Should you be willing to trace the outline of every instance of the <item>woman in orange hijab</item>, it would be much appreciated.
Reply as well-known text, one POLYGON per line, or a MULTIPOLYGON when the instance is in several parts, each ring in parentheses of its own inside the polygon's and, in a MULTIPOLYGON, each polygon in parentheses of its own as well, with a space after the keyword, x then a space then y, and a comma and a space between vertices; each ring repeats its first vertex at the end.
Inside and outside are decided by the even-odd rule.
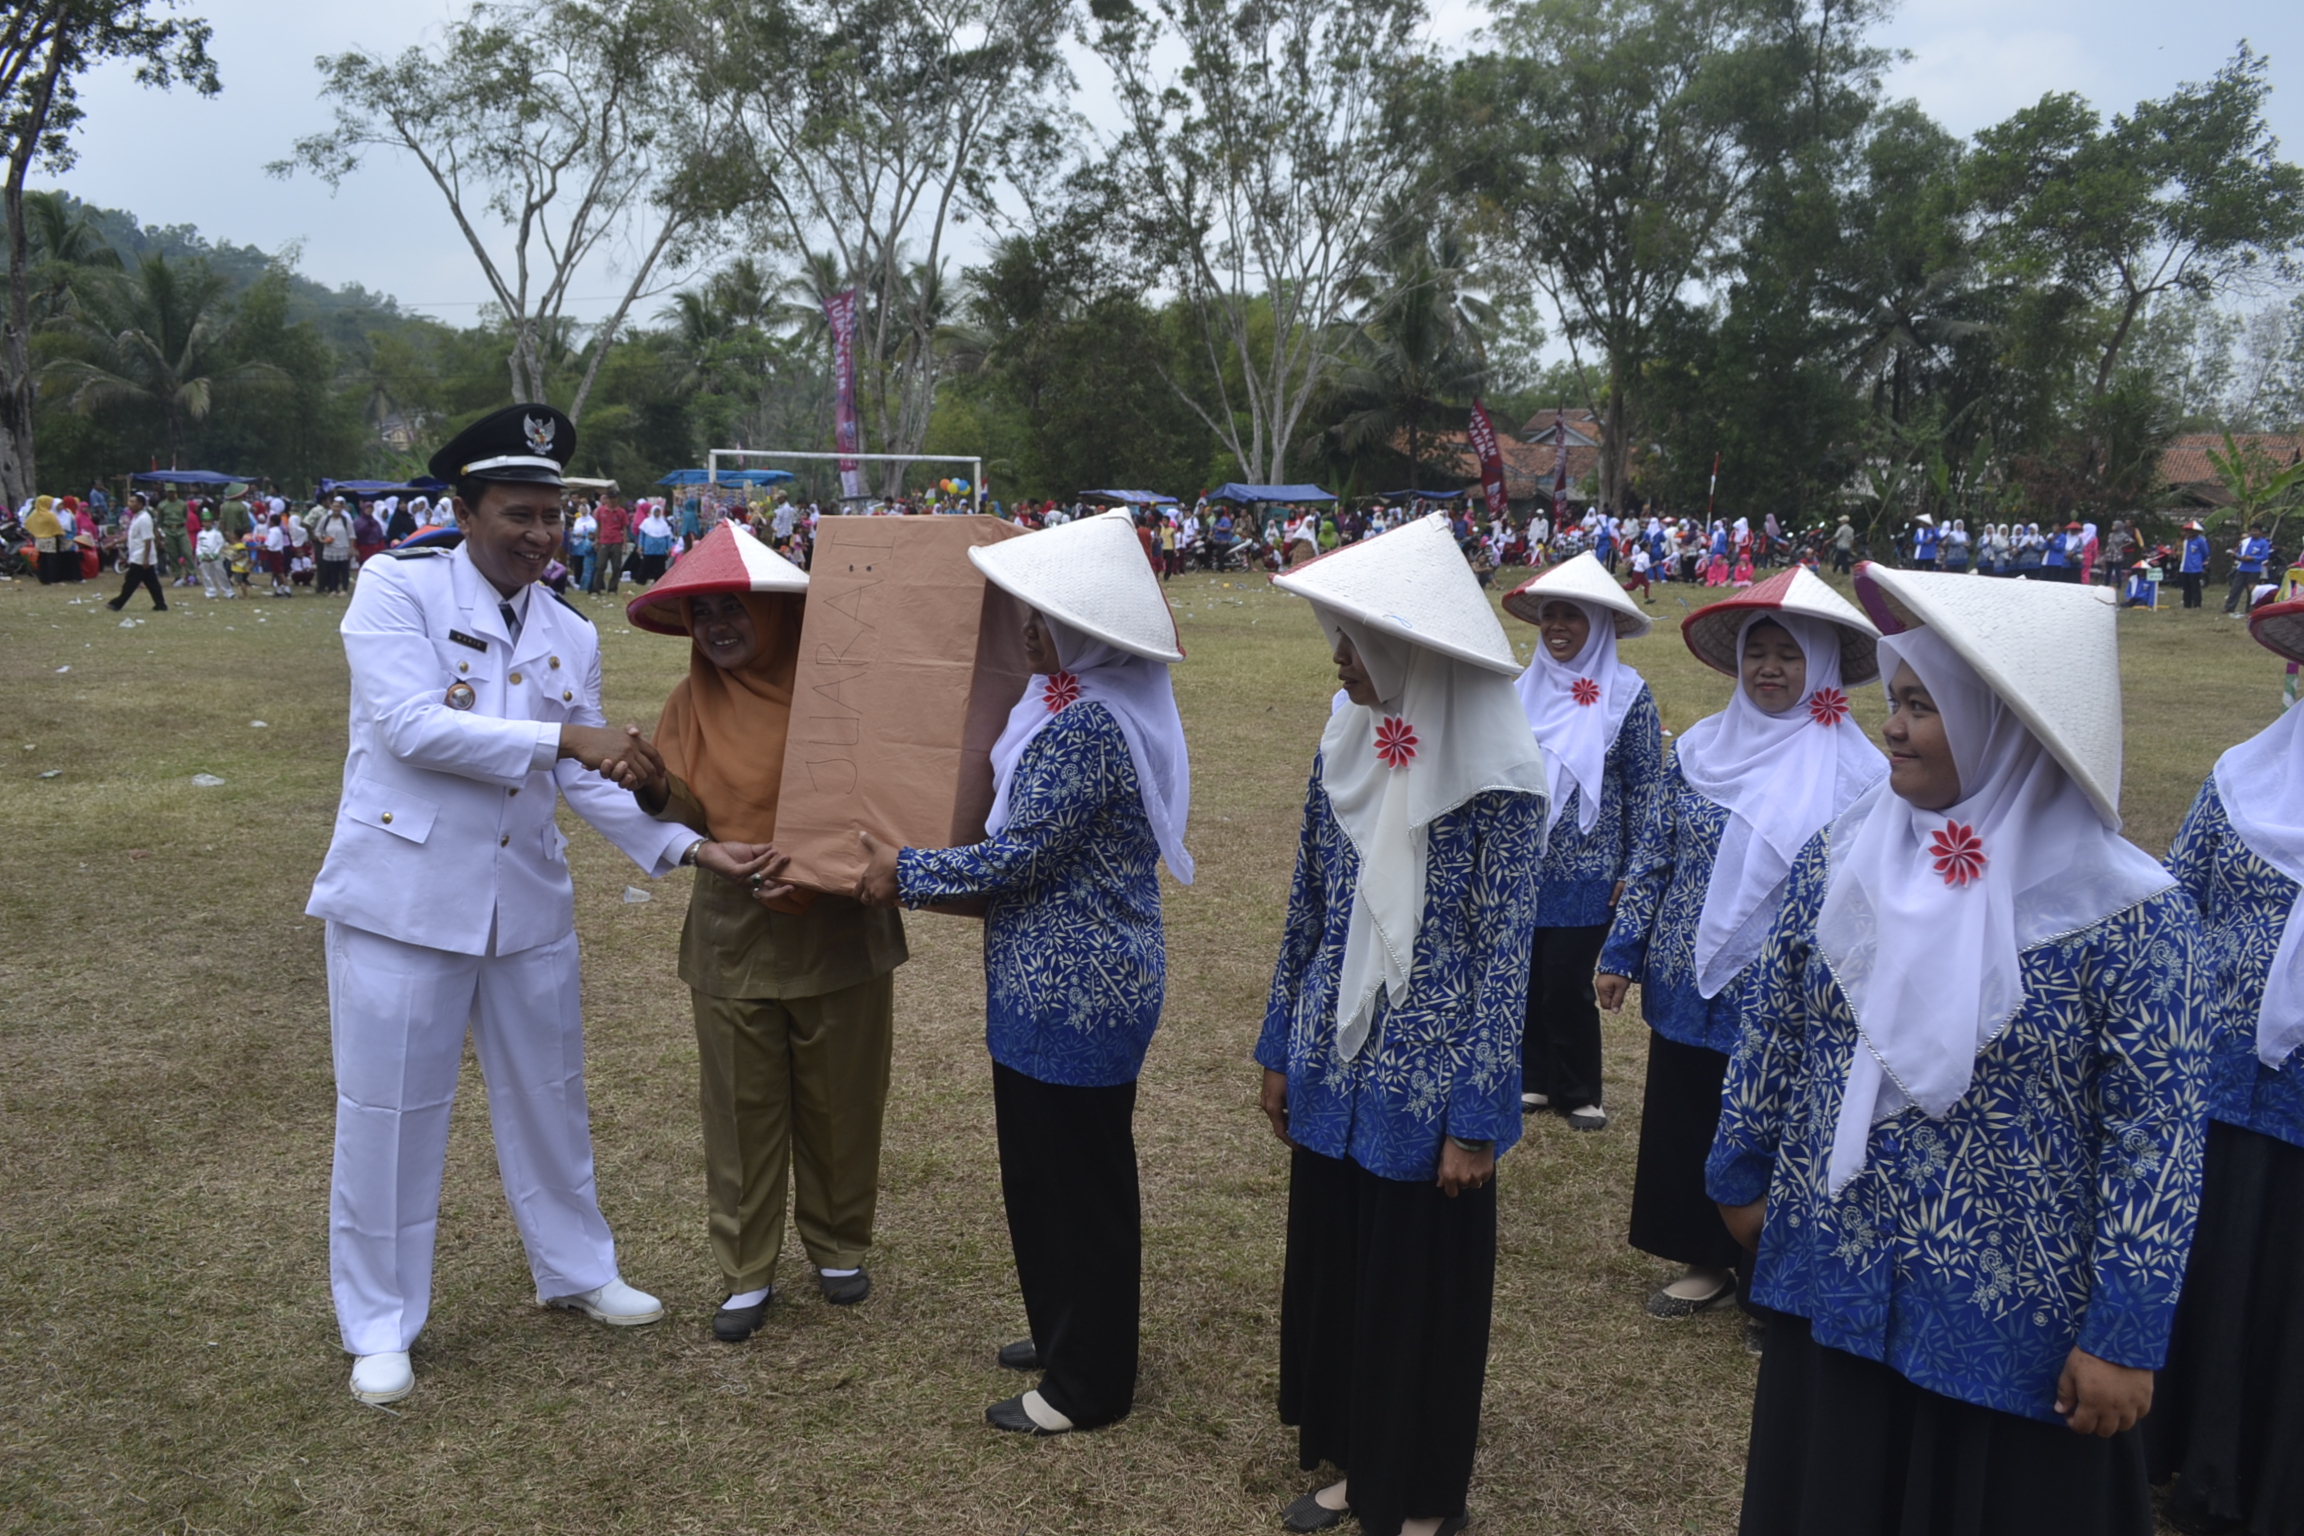
POLYGON ((667 699, 652 746, 636 738, 627 758, 604 767, 656 817, 683 822, 701 835, 694 862, 724 877, 695 880, 681 944, 680 975, 691 989, 698 1042, 711 1243, 729 1292, 713 1322, 717 1338, 741 1343, 765 1321, 782 1243, 788 1167, 796 1184, 795 1221, 827 1302, 860 1303, 871 1291, 866 1265, 876 1207, 879 1153, 892 1047, 893 968, 908 958, 900 916, 841 897, 798 891, 773 879, 784 863, 773 842, 806 576, 741 528, 724 522, 627 611, 636 627, 692 638, 689 675, 667 699))

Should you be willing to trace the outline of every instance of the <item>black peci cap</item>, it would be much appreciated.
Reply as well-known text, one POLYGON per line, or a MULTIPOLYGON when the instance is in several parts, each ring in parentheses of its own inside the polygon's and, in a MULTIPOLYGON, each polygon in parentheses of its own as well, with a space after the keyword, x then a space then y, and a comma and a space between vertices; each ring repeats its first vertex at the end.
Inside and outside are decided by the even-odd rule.
POLYGON ((576 428, 566 415, 547 404, 515 404, 471 424, 431 457, 428 467, 431 477, 452 484, 469 479, 561 485, 564 468, 576 446, 576 428))

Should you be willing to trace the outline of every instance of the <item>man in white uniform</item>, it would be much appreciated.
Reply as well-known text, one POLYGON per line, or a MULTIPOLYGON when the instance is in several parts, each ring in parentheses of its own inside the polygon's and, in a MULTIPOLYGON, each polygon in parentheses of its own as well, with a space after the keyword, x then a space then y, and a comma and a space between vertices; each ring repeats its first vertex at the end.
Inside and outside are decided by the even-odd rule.
POLYGON ((333 840, 306 912, 325 919, 338 1110, 330 1218, 330 1281, 344 1349, 356 1356, 351 1390, 364 1403, 395 1402, 413 1388, 409 1351, 426 1320, 449 1116, 468 1028, 482 1068, 503 1183, 529 1261, 538 1301, 620 1326, 656 1321, 662 1306, 618 1278, 613 1239, 598 1206, 584 1086, 573 890, 555 817, 559 796, 654 878, 687 861, 699 839, 685 827, 649 818, 629 794, 591 771, 625 739, 602 722, 598 641, 588 621, 534 583, 560 546, 562 468, 575 445, 574 425, 547 405, 516 406, 473 425, 431 460, 432 474, 457 485, 464 542, 374 560, 340 624, 351 672, 350 746, 333 840))

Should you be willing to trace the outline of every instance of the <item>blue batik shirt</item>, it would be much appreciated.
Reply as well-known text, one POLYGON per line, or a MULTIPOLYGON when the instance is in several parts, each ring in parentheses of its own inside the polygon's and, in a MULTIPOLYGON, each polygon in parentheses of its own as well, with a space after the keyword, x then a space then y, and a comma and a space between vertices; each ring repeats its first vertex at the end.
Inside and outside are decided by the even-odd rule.
POLYGON ((1283 935, 1256 1058, 1261 1067, 1288 1075, 1289 1132, 1299 1144, 1326 1157, 1351 1159, 1379 1177, 1407 1182, 1435 1179, 1443 1137, 1493 1142, 1499 1156, 1521 1137, 1520 1052, 1537 897, 1533 873, 1542 836, 1542 803, 1536 796, 1502 791, 1485 792, 1429 822, 1425 903, 1404 1002, 1396 1006, 1380 990, 1370 1031, 1356 1058, 1345 1063, 1336 1049, 1336 990, 1359 872, 1359 854, 1329 804, 1315 759, 1283 935))
POLYGON ((1708 1001, 1698 991, 1694 946, 1715 859, 1731 812, 1686 783, 1674 753, 1639 825, 1625 874, 1625 887, 1597 967, 1601 973, 1629 977, 1640 983, 1643 1015, 1652 1029, 1674 1042, 1728 1054, 1735 1046, 1740 1016, 1741 974, 1708 1001))
POLYGON ((1818 1343, 1886 1364, 1927 1391, 2050 1423, 2058 1381, 2072 1347, 2126 1367, 2156 1370, 2163 1361, 2197 1215, 2204 1135, 2209 1014, 2201 929, 2188 896, 2172 888, 2019 956, 2024 1000, 2000 1036, 1977 1057, 1971 1088, 1940 1122, 1912 1107, 1871 1128, 1867 1164, 1834 1199, 1825 1192, 1828 1155, 1859 1030, 1814 935, 1826 887, 1827 830, 1811 840, 1795 864, 1777 920, 1748 980, 1743 1028, 1730 1064, 1707 1180, 1712 1198, 1730 1207, 1768 1199, 1752 1293, 1762 1305, 1809 1318, 1818 1343))
POLYGON ((2186 540, 2182 555, 2180 574, 2205 573, 2210 556, 2209 542, 2203 535, 2193 535, 2186 540))
POLYGON ((2256 1050, 2257 1018, 2270 967, 2300 886, 2254 853, 2231 827, 2213 775, 2204 783, 2167 856, 2166 865, 2200 911, 2207 940, 2202 967, 2214 1015, 2208 1101, 2210 1117, 2298 1146, 2304 1146, 2304 1046, 2291 1053, 2277 1071, 2261 1063, 2256 1050))
POLYGON ((2271 553, 2270 540, 2260 536, 2251 536, 2244 539, 2237 552, 2237 569, 2244 574, 2261 574, 2271 553))
POLYGON ((1163 1004, 1165 956, 1156 868, 1159 855, 1125 736, 1110 711, 1091 699, 1068 704, 1024 749, 1010 786, 1010 820, 1002 832, 972 846, 939 850, 906 849, 898 856, 899 897, 908 908, 983 896, 988 1048, 994 1061, 1040 1081, 1065 1086, 1112 1086, 1137 1078, 1163 1004))
POLYGON ((1569 780, 1543 856, 1538 921, 1544 927, 1588 927, 1609 923, 1614 886, 1623 876, 1638 820, 1663 779, 1660 718, 1651 691, 1643 684, 1605 755, 1600 811, 1590 832, 1580 830, 1580 791, 1569 780))

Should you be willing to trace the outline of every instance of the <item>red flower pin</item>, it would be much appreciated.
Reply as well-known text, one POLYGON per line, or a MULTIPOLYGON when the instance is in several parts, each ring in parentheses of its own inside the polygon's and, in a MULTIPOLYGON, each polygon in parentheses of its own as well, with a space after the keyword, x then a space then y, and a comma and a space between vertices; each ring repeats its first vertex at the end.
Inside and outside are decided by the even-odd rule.
POLYGON ((1850 711, 1847 697, 1840 689, 1827 687, 1815 691, 1808 700, 1808 709, 1814 723, 1825 726, 1835 726, 1847 717, 1850 711))
POLYGON ((1386 717, 1377 728, 1375 735, 1375 752, 1388 767, 1396 769, 1406 766, 1416 755, 1418 739, 1409 723, 1398 717, 1386 717))
POLYGON ((1980 841, 1971 826, 1955 822, 1949 822, 1933 834, 1928 851, 1933 857, 1933 866, 1948 886, 1961 887, 1980 878, 1987 861, 1980 841))
POLYGON ((1589 706, 1597 702, 1600 696, 1600 688, 1594 680, 1587 678, 1578 678, 1571 684, 1571 696, 1579 706, 1589 706))
POLYGON ((1081 689, 1077 677, 1067 671, 1060 671, 1049 676, 1043 692, 1043 701, 1050 714, 1059 711, 1080 697, 1081 689))

